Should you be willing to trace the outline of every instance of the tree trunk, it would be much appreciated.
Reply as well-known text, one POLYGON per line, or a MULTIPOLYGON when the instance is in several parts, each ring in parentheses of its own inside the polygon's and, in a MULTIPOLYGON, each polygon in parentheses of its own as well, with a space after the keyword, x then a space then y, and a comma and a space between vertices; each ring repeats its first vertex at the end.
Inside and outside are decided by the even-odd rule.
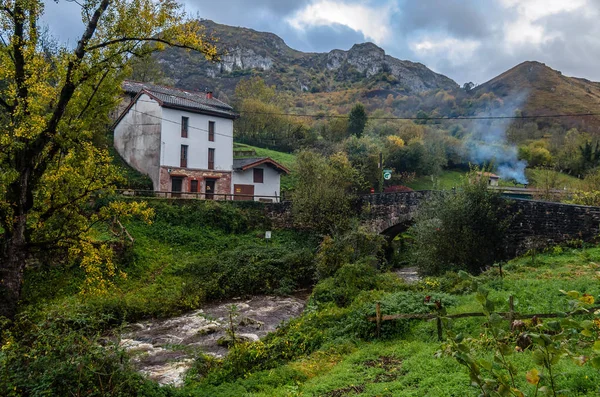
POLYGON ((4 243, 4 248, 0 258, 0 315, 12 319, 16 315, 22 288, 24 271, 26 263, 27 251, 25 240, 25 231, 26 223, 24 215, 22 218, 16 221, 14 233, 4 243))

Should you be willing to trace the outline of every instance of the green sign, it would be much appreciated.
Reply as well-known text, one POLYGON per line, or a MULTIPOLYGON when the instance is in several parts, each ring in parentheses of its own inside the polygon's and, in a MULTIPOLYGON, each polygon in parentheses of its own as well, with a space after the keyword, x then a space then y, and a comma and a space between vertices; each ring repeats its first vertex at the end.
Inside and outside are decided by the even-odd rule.
POLYGON ((383 172, 383 178, 386 180, 390 180, 392 175, 392 170, 388 169, 384 169, 383 172))

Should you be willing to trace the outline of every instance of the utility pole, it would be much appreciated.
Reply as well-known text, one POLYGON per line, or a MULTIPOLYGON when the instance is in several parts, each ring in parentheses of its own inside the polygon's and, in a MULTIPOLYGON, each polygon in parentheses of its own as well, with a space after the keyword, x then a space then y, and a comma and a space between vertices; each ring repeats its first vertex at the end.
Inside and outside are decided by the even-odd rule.
POLYGON ((379 168, 378 179, 379 184, 378 189, 379 193, 382 193, 383 191, 384 180, 383 179, 383 157, 382 152, 379 153, 379 157, 378 170, 379 168))

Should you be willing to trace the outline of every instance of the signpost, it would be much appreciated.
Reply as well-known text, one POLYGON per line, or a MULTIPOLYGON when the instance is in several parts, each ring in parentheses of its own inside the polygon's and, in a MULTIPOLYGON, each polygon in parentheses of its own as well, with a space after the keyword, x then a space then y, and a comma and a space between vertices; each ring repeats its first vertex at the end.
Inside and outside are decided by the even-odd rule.
POLYGON ((383 172, 383 176, 384 180, 390 180, 392 175, 392 170, 388 169, 384 169, 383 172))

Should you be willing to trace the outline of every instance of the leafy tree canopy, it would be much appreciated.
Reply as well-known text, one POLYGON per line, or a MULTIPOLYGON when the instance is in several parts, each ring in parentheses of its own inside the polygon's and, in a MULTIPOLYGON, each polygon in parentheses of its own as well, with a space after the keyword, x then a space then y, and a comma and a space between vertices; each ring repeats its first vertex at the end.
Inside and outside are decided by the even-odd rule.
POLYGON ((356 135, 357 137, 361 137, 365 128, 368 119, 366 111, 364 105, 357 103, 351 110, 349 114, 348 131, 350 135, 356 135))
POLYGON ((507 204, 498 193, 487 189, 487 179, 472 171, 465 180, 462 187, 456 191, 436 192, 419 210, 415 224, 412 229, 414 236, 413 256, 422 274, 440 274, 446 271, 462 269, 477 274, 487 267, 503 259, 505 233, 511 221, 507 215, 507 204))
POLYGON ((187 22, 180 6, 172 0, 85 0, 80 2, 82 19, 85 27, 75 48, 55 45, 37 28, 44 9, 44 2, 40 0, 2 0, 0 7, 0 35, 4 42, 0 49, 0 259, 0 316, 12 317, 16 312, 25 265, 35 254, 44 253, 46 261, 48 249, 62 249, 81 258, 93 289, 105 287, 104 276, 115 274, 115 269, 110 264, 110 251, 106 244, 99 244, 94 236, 94 224, 136 212, 150 215, 143 205, 115 203, 102 207, 97 200, 111 192, 118 175, 112 166, 106 148, 94 144, 104 135, 109 124, 109 113, 119 101, 121 80, 128 73, 127 62, 133 56, 142 56, 170 45, 200 51, 210 59, 219 57, 216 48, 197 23, 187 22))
POLYGON ((351 166, 350 162, 344 153, 337 153, 328 158, 310 151, 302 151, 297 155, 296 171, 297 184, 293 194, 293 205, 292 210, 295 222, 299 224, 313 229, 323 234, 334 234, 348 230, 351 219, 354 214, 352 206, 352 199, 357 190, 363 188, 364 183, 358 171, 351 166))

